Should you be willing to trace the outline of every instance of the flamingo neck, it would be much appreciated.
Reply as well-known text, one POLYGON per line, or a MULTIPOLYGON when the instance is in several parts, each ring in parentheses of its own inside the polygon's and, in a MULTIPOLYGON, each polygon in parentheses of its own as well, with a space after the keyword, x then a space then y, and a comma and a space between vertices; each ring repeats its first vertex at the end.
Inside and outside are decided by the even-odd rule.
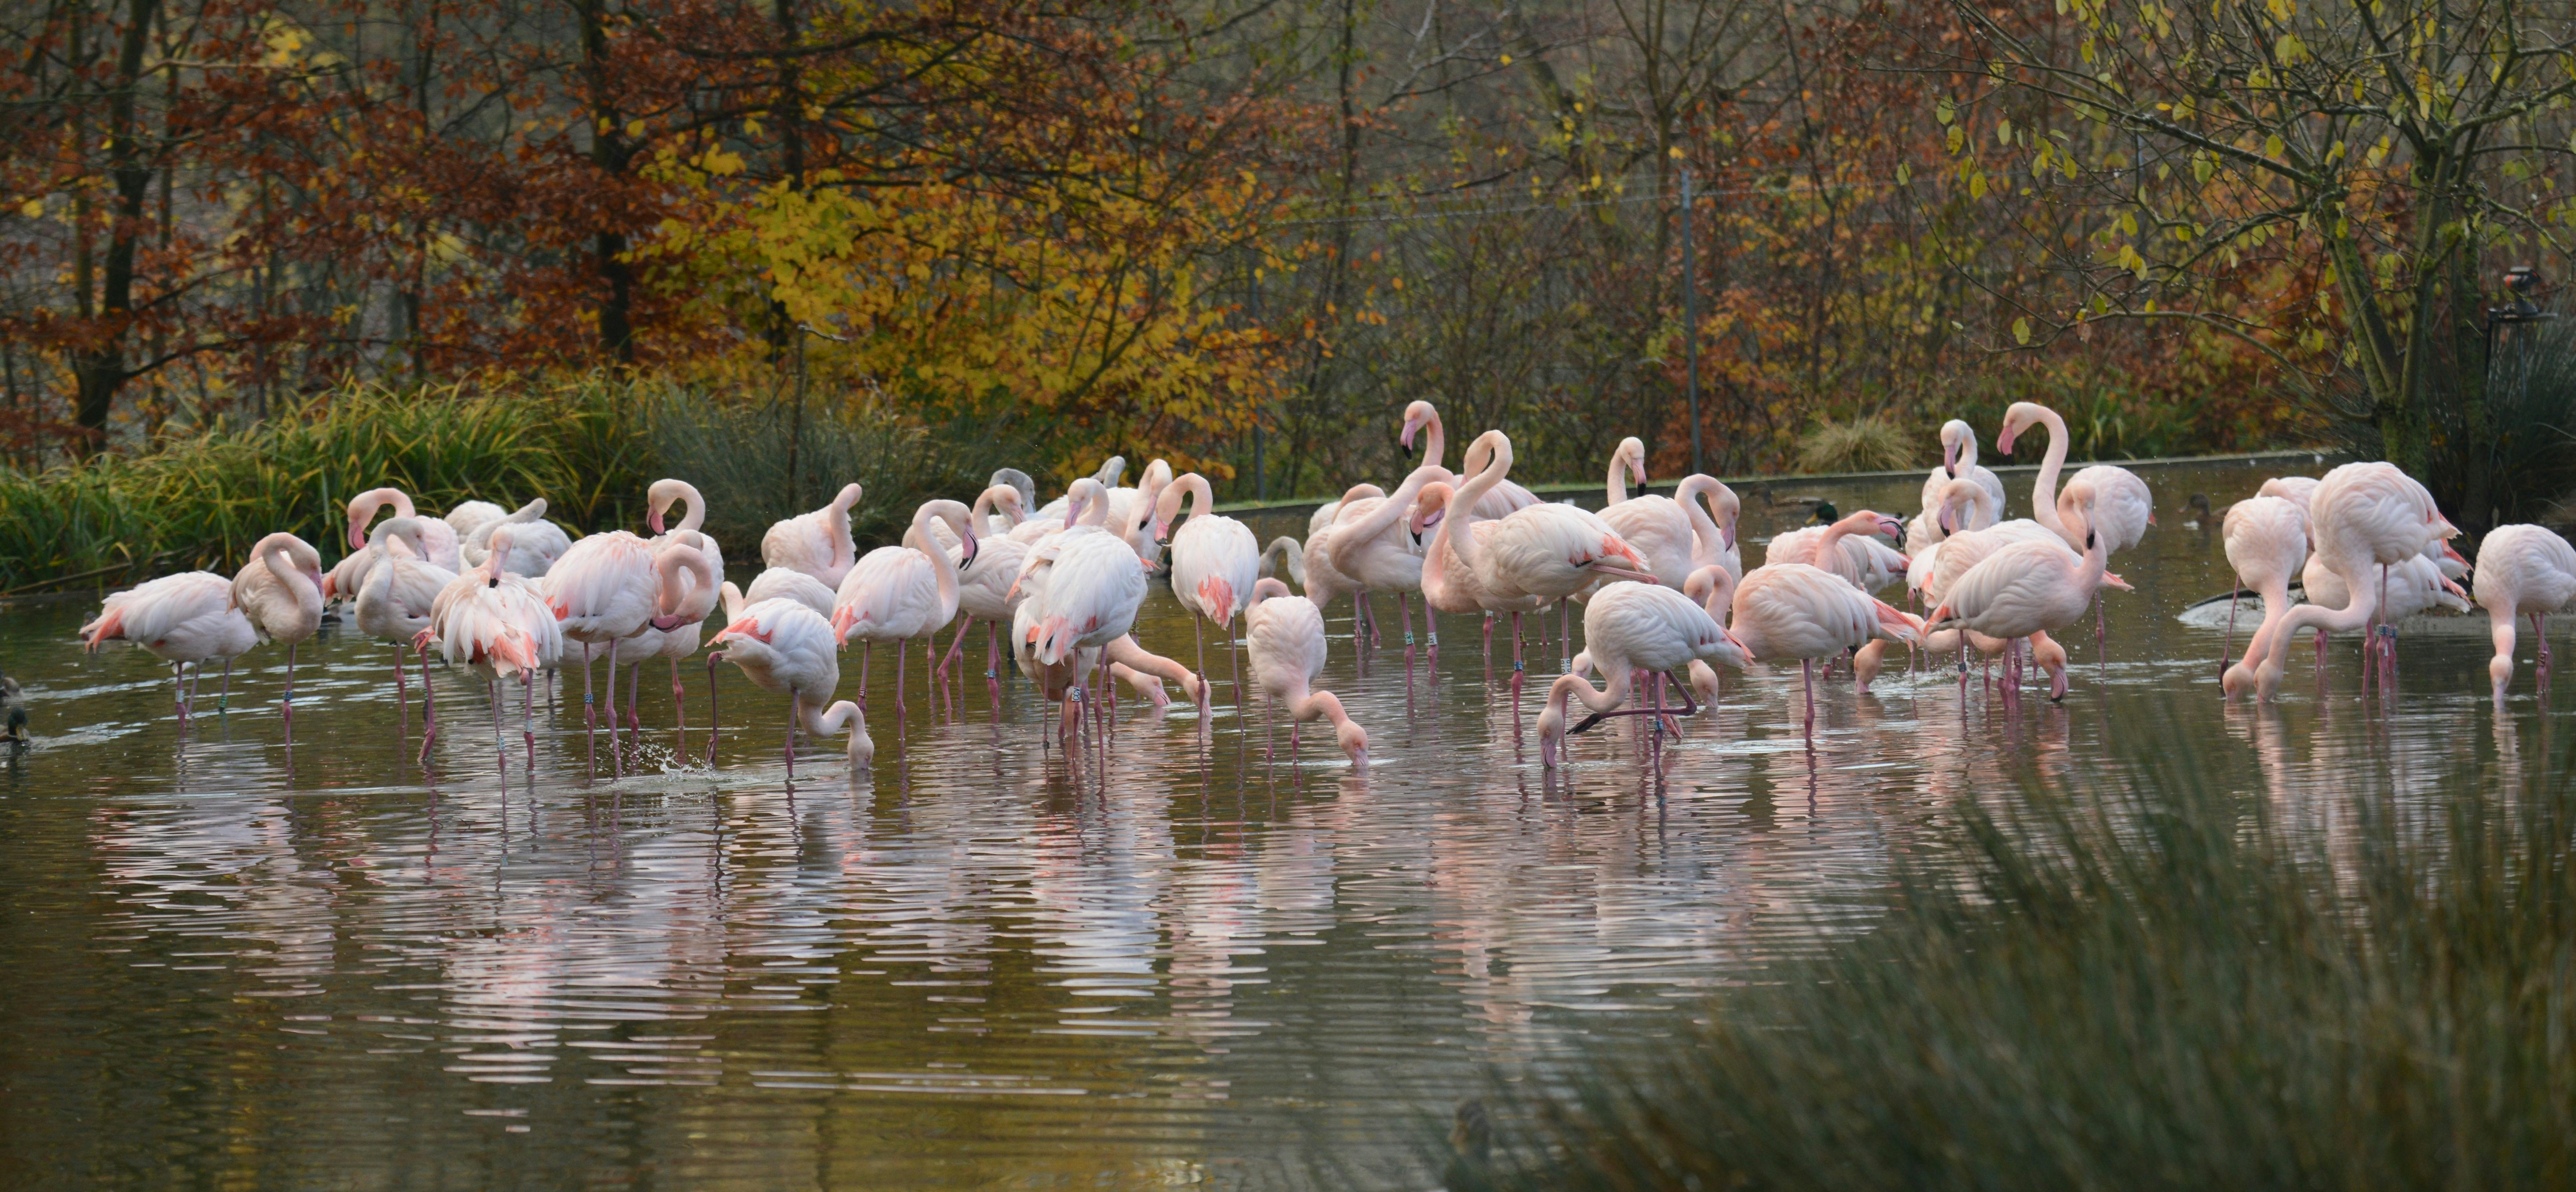
MULTIPOLYGON (((1358 544, 1373 540, 1408 513, 1421 488, 1437 477, 1437 473, 1427 466, 1411 472, 1394 493, 1378 498, 1380 503, 1355 521, 1337 524, 1333 541, 1333 552, 1337 561, 1358 544)), ((1349 508, 1348 497, 1343 508, 1349 508)))
POLYGON ((2034 483, 2033 518, 2048 529, 2063 536, 2067 534, 2067 528, 2057 508, 2055 498, 2061 470, 2067 456, 2069 444, 2065 421, 2056 412, 2045 407, 2038 407, 2037 420, 2049 430, 2049 442, 2034 483))
POLYGON ((1613 452, 1606 477, 1605 490, 1606 503, 1613 505, 1623 503, 1629 499, 1627 485, 1628 465, 1628 456, 1624 449, 1613 452))
MULTIPOLYGON (((953 618, 959 601, 959 580, 956 562, 945 549, 938 549, 927 528, 932 522, 946 517, 947 511, 936 508, 934 503, 917 511, 907 540, 916 551, 928 557, 933 570, 942 624, 953 618)), ((964 541, 973 537, 970 520, 950 517, 951 528, 964 541)))
MULTIPOLYGON (((680 499, 687 507, 687 513, 674 529, 695 531, 700 530, 705 520, 704 502, 699 490, 683 481, 680 486, 680 499)), ((539 514, 543 511, 542 500, 530 503, 539 514)), ((514 515, 513 520, 533 520, 535 513, 528 519, 519 519, 514 515)))
MULTIPOLYGON (((1506 479, 1512 463, 1512 452, 1508 438, 1493 431, 1494 445, 1482 468, 1454 493, 1447 506, 1448 511, 1442 522, 1444 529, 1453 522, 1472 523, 1476 509, 1486 495, 1506 479)), ((1479 566, 1478 551, 1471 524, 1452 534, 1453 549, 1470 568, 1479 566)))
POLYGON ((1692 561, 1694 569, 1717 563, 1722 555, 1724 544, 1722 531, 1703 503, 1703 499, 1713 504, 1719 484, 1715 479, 1698 473, 1684 479, 1676 488, 1674 498, 1682 507, 1692 529, 1692 561))
POLYGON ((1446 471, 1444 464, 1445 458, 1445 433, 1440 415, 1434 408, 1422 429, 1425 437, 1424 458, 1426 464, 1446 471))

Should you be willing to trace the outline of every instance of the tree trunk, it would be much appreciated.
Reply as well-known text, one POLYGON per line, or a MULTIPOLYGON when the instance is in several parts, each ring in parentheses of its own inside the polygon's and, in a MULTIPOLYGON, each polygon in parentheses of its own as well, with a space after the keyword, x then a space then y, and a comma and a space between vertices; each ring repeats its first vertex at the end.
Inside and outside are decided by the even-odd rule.
MULTIPOLYGON (((593 163, 605 176, 623 175, 631 155, 623 141, 617 111, 609 99, 610 53, 605 25, 604 0, 577 0, 592 137, 590 155, 593 163)), ((624 257, 628 242, 622 231, 602 228, 594 234, 595 264, 608 289, 598 314, 600 350, 622 363, 634 362, 632 315, 633 267, 624 257)))
POLYGON ((90 345, 73 355, 77 385, 76 424, 86 433, 80 449, 90 455, 104 447, 107 423, 118 391, 131 376, 123 351, 130 328, 135 258, 140 234, 146 230, 145 217, 153 170, 135 138, 136 98, 151 27, 159 0, 128 0, 127 24, 120 37, 115 89, 109 97, 108 166, 114 191, 109 243, 100 274, 101 294, 98 310, 101 332, 90 345))

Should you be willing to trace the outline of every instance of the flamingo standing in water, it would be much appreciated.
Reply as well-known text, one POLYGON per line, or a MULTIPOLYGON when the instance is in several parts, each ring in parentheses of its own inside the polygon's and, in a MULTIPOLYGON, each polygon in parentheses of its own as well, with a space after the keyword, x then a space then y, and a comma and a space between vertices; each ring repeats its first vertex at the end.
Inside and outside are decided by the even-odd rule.
POLYGON ((1805 563, 1778 563, 1748 571, 1734 590, 1729 628, 1751 661, 1801 660, 1805 678, 1805 737, 1812 748, 1814 719, 1813 691, 1815 662, 1883 639, 1905 644, 1920 638, 1923 622, 1864 593, 1842 577, 1805 563))
POLYGON ((1643 556, 1660 583, 1678 592, 1694 570, 1713 564, 1727 567, 1731 578, 1740 575, 1741 565, 1733 535, 1733 524, 1741 503, 1726 485, 1712 477, 1696 474, 1683 478, 1671 497, 1652 494, 1627 495, 1627 479, 1631 474, 1639 485, 1647 482, 1644 447, 1640 439, 1629 437, 1614 450, 1606 482, 1606 503, 1598 516, 1643 556))
MULTIPOLYGON (((1196 472, 1184 474, 1163 489, 1153 508, 1152 539, 1170 541, 1172 593, 1192 615, 1199 674, 1205 674, 1203 624, 1214 623, 1224 635, 1229 659, 1234 657, 1233 618, 1247 606, 1259 574, 1260 550, 1251 531, 1238 520, 1212 513, 1212 491, 1205 478, 1196 472), (1190 501, 1187 518, 1176 535, 1171 528, 1172 519, 1181 512, 1184 498, 1190 501)), ((1240 666, 1233 673, 1239 700, 1240 666)))
POLYGON ((549 505, 544 498, 537 498, 502 517, 484 520, 463 535, 459 547, 460 557, 466 566, 480 566, 488 552, 490 537, 504 525, 515 527, 511 536, 512 557, 504 563, 506 571, 529 578, 541 578, 572 544, 569 535, 558 525, 542 517, 549 505))
MULTIPOLYGON (((1309 689, 1325 665, 1328 647, 1321 612, 1310 599, 1289 594, 1286 584, 1272 577, 1255 582, 1245 613, 1247 650, 1266 705, 1274 702, 1284 706, 1291 723, 1292 759, 1298 746, 1298 726, 1307 721, 1324 718, 1334 723, 1337 744, 1347 753, 1356 771, 1367 771, 1367 732, 1348 716, 1339 698, 1330 691, 1309 689)), ((1265 758, 1271 749, 1265 740, 1265 758)))
POLYGON ((800 726, 819 737, 846 730, 850 735, 847 752, 854 780, 872 760, 874 746, 857 703, 830 700, 838 681, 838 634, 826 619, 792 598, 765 600, 746 609, 715 637, 713 644, 725 647, 716 657, 733 663, 762 690, 790 695, 790 714, 783 748, 788 778, 792 783, 796 731, 800 726))
POLYGON ((821 509, 774 523, 764 535, 761 554, 766 567, 788 567, 837 588, 856 561, 856 551, 850 528, 850 511, 860 501, 863 490, 858 483, 846 484, 831 502, 821 509))
POLYGON ((2342 631, 2374 627, 2387 593, 2388 567, 2422 555, 2426 547, 2458 534, 2422 486, 2390 463, 2372 462, 2343 465, 2329 472, 2314 490, 2310 503, 2311 549, 2324 565, 2345 581, 2351 597, 2342 609, 2327 609, 2313 603, 2291 609, 2282 621, 2253 677, 2260 699, 2274 699, 2290 640, 2304 627, 2342 631))
POLYGON ((493 532, 484 564, 460 574, 444 588, 434 602, 430 626, 415 636, 415 647, 421 651, 427 724, 420 759, 425 762, 436 735, 433 696, 428 686, 428 648, 433 639, 447 663, 472 667, 486 678, 500 771, 506 776, 506 749, 501 745, 502 719, 499 684, 515 675, 523 685, 523 732, 531 774, 534 766, 533 673, 555 665, 565 645, 559 622, 535 582, 505 571, 517 526, 503 525, 493 532))
POLYGON ((2545 635, 2547 615, 2565 608, 2576 599, 2576 551, 2559 534, 2539 525, 2519 524, 2498 527, 2488 534, 2479 548, 2473 584, 2476 601, 2489 612, 2495 654, 2488 665, 2493 698, 2501 706, 2512 678, 2517 615, 2531 617, 2537 655, 2536 662, 2544 684, 2551 656, 2545 635))
MULTIPOLYGON (((1595 715, 1571 731, 1580 733, 1627 702, 1638 670, 1647 672, 1651 721, 1658 749, 1665 720, 1663 692, 1668 671, 1713 660, 1740 670, 1747 659, 1743 645, 1699 602, 1672 586, 1612 583, 1586 603, 1586 661, 1604 674, 1604 686, 1596 690, 1582 675, 1583 666, 1554 680, 1538 724, 1542 765, 1554 769, 1562 760, 1568 699, 1580 699, 1595 715)), ((1732 583, 1722 565, 1712 564, 1685 577, 1683 586, 1705 591, 1719 582, 1732 583)), ((1686 693, 1682 697, 1684 715, 1697 712, 1686 693)))
POLYGON ((223 693, 219 697, 219 711, 228 697, 230 663, 257 644, 257 630, 231 600, 232 581, 212 572, 196 571, 165 576, 105 598, 100 616, 79 629, 86 651, 94 651, 107 640, 130 640, 174 667, 174 703, 183 731, 193 708, 195 680, 189 680, 184 694, 179 687, 186 667, 193 663, 199 680, 206 660, 221 659, 225 664, 223 693))
POLYGON ((828 620, 835 610, 838 596, 833 589, 808 575, 788 568, 768 568, 755 578, 747 592, 728 581, 720 586, 722 607, 729 622, 740 617, 744 609, 771 599, 786 598, 804 604, 828 620))
MULTIPOLYGON (((1036 544, 1027 554, 1014 589, 1028 593, 1014 617, 1014 649, 1032 675, 1074 661, 1079 672, 1065 688, 1069 692, 1090 688, 1090 671, 1100 661, 1125 662, 1126 640, 1146 592, 1146 564, 1124 540, 1090 519, 1106 514, 1104 499, 1096 511, 1089 507, 1096 498, 1087 493, 1076 499, 1075 525, 1036 544)), ((1062 724, 1067 736, 1077 725, 1075 705, 1068 699, 1062 724)), ((1195 698, 1204 699, 1203 686, 1195 698)))
MULTIPOLYGON (((1951 419, 1939 431, 1944 453, 1944 464, 1928 473, 1922 489, 1921 511, 1928 515, 1940 508, 1944 486, 1955 480, 1966 479, 1975 483, 1991 497, 1986 523, 1959 526, 1955 529, 1983 529, 2000 519, 2008 500, 2004 485, 1997 474, 1979 464, 1978 442, 1972 426, 1963 420, 1951 419)), ((1909 537, 1908 554, 1912 554, 1914 544, 1909 537)))
MULTIPOLYGON (((2223 695, 2231 699, 2251 686, 2251 666, 2268 648, 2270 638, 2290 608, 2289 581, 2308 561, 2308 519, 2302 507, 2280 496, 2257 496, 2231 505, 2223 519, 2224 552, 2236 574, 2239 587, 2256 593, 2263 602, 2263 618, 2248 641, 2244 667, 2225 667, 2222 672, 2223 695)), ((2229 631, 2231 638, 2235 619, 2234 592, 2230 592, 2229 631)))
MULTIPOLYGON (((1345 496, 1342 506, 1343 517, 1322 534, 1309 538, 1310 553, 1321 542, 1324 566, 1358 585, 1363 594, 1370 589, 1394 591, 1398 603, 1410 685, 1416 651, 1408 595, 1421 592, 1424 560, 1421 545, 1405 527, 1406 516, 1423 488, 1445 476, 1444 470, 1428 465, 1414 470, 1394 493, 1374 496, 1345 496)), ((1430 627, 1436 648, 1436 627, 1430 627)))
POLYGON ((685 693, 679 670, 679 660, 694 656, 699 649, 704 622, 715 612, 722 589, 716 585, 714 564, 707 559, 713 544, 694 530, 677 530, 651 541, 660 588, 656 614, 638 634, 619 643, 620 658, 629 660, 628 726, 640 741, 643 730, 636 706, 640 689, 640 665, 656 655, 669 660, 676 728, 679 736, 678 756, 686 757, 685 693))
POLYGON ((906 715, 905 692, 906 647, 913 638, 930 638, 954 619, 959 605, 959 569, 976 565, 978 547, 967 505, 943 498, 919 506, 901 545, 877 548, 860 560, 839 586, 832 626, 843 643, 855 637, 862 642, 861 706, 864 710, 869 647, 877 641, 894 641, 897 661, 896 710, 899 724, 906 715), (960 558, 954 559, 931 538, 928 527, 934 520, 945 522, 964 544, 960 558))
MULTIPOLYGON (((1540 504, 1520 509, 1497 521, 1474 521, 1462 532, 1442 516, 1435 546, 1427 546, 1424 577, 1426 598, 1431 599, 1432 567, 1440 567, 1444 585, 1458 585, 1462 572, 1471 574, 1474 603, 1484 611, 1511 612, 1514 643, 1514 706, 1525 681, 1520 637, 1521 615, 1582 591, 1605 578, 1657 583, 1636 551, 1595 515, 1568 505, 1540 504)), ((1485 465, 1444 504, 1473 509, 1510 470, 1513 455, 1507 435, 1489 430, 1470 448, 1470 458, 1485 454, 1485 465)), ((1438 487, 1425 486, 1418 508, 1438 487)))
POLYGON ((251 562, 245 565, 232 582, 231 598, 264 640, 286 644, 288 655, 284 693, 280 706, 287 739, 292 741, 292 695, 297 645, 313 637, 319 627, 323 606, 321 562, 317 550, 292 533, 278 532, 265 536, 253 549, 251 562))
MULTIPOLYGON (((965 638, 979 619, 988 629, 987 680, 988 706, 998 715, 1000 676, 999 628, 1010 621, 1021 599, 1010 592, 1030 546, 1009 536, 1009 530, 1023 520, 1019 515, 1021 495, 1012 485, 995 484, 978 498, 971 521, 978 527, 977 566, 964 569, 965 545, 961 539, 946 548, 953 563, 961 566, 957 606, 961 624, 939 666, 941 676, 958 660, 965 638), (1001 517, 989 519, 980 513, 990 505, 1003 511, 1001 517)), ((935 535, 945 527, 943 522, 930 523, 935 535)))
POLYGON ((710 591, 717 590, 727 577, 721 545, 703 529, 708 511, 703 496, 694 484, 674 478, 656 480, 648 489, 647 524, 656 536, 649 541, 658 548, 671 542, 680 534, 695 535, 687 541, 701 556, 713 572, 715 582, 710 591), (674 504, 685 505, 687 511, 676 526, 666 525, 667 512, 674 504))
MULTIPOLYGON (((1959 628, 2006 641, 2058 629, 2077 621, 2105 580, 2106 541, 2088 528, 2083 530, 2084 554, 2077 558, 2061 541, 2037 540, 2010 543, 1993 552, 1949 586, 1939 605, 1925 622, 1927 629, 1959 628)), ((2098 498, 2088 482, 2079 481, 2067 490, 2079 527, 2089 526, 2098 498)), ((2051 673, 2050 700, 2061 700, 2068 689, 2062 651, 2040 655, 2041 665, 2051 673)), ((2018 691, 2018 679, 2008 676, 2007 694, 2018 691)))
POLYGON ((436 598, 457 575, 426 561, 417 518, 394 517, 376 524, 371 530, 368 549, 375 559, 358 570, 365 575, 364 584, 355 594, 355 622, 363 633, 394 646, 394 669, 403 734, 407 734, 407 695, 403 656, 422 630, 429 629, 436 598), (393 549, 398 540, 406 544, 407 553, 393 549))
MULTIPOLYGON (((583 646, 606 646, 609 665, 608 722, 611 732, 613 774, 623 776, 614 695, 620 652, 617 643, 637 635, 658 612, 661 587, 651 544, 630 532, 616 529, 582 538, 551 569, 541 584, 545 602, 562 624, 562 636, 583 646)), ((581 650, 585 676, 584 701, 586 740, 594 740, 598 720, 591 690, 591 651, 581 650)))

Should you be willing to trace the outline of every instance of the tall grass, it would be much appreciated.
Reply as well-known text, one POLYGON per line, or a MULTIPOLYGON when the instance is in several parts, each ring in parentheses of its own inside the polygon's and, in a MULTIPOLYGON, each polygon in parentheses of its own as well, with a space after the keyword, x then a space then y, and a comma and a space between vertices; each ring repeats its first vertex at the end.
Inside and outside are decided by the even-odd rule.
POLYGON ((1455 1166, 1450 1186, 1589 1189, 1776 1188, 2477 1188, 2566 1186, 2576 1179, 2576 811, 2562 764, 2519 787, 2456 772, 2430 811, 2361 800, 2350 836, 2321 842, 2272 821, 2260 800, 2211 791, 2186 760, 2148 772, 2153 794, 2108 794, 2083 815, 2034 790, 2015 813, 1962 805, 1955 835, 1963 859, 1915 862, 1883 927, 1723 996, 1671 1057, 1631 1069, 1594 1069, 1563 1098, 1534 1107, 1536 1160, 1455 1166))

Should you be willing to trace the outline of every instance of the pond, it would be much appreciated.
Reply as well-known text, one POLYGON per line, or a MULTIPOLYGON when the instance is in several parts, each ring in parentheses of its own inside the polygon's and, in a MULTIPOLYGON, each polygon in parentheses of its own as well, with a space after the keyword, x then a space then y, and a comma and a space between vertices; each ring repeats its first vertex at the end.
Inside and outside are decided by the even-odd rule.
MULTIPOLYGON (((1964 795, 2082 799, 2135 768, 2136 739, 2186 742, 2180 767, 2331 836, 2359 800, 2403 799, 2459 757, 2538 755, 2550 710, 2524 668, 2501 716, 2485 700, 2482 634, 2419 632, 2401 639, 2400 700, 2361 702, 2350 642, 2330 652, 2322 694, 2300 658, 2277 710, 2224 706, 2215 681, 2222 628, 2177 614, 2229 586, 2215 521, 2189 525, 2188 493, 2227 505, 2268 475, 2323 470, 2300 459, 2147 467, 2161 523, 2113 565, 2138 588, 2110 599, 2108 650, 2073 631, 2073 694, 2011 708, 1945 670, 1892 667, 1867 695, 1823 684, 1815 750, 1800 743, 1796 668, 1736 674, 1650 777, 1633 717, 1576 739, 1571 770, 1551 777, 1534 753, 1535 691, 1517 721, 1465 618, 1443 623, 1444 653, 1409 684, 1398 634, 1355 654, 1341 604, 1325 682, 1371 732, 1373 766, 1356 774, 1322 731, 1265 759, 1259 713, 1239 717, 1221 680, 1205 730, 1189 705, 1125 704, 1102 772, 1048 742, 1048 711, 1025 683, 1006 681, 997 719, 977 674, 951 708, 930 698, 913 655, 908 726, 893 725, 893 668, 873 665, 874 773, 853 777, 827 746, 783 774, 778 703, 723 667, 716 764, 681 762, 667 676, 647 673, 641 773, 589 771, 577 689, 542 718, 536 768, 497 775, 483 690, 463 673, 438 674, 447 732, 419 767, 418 685, 398 712, 384 649, 348 628, 303 651, 292 749, 278 715, 282 652, 258 650, 234 673, 228 708, 178 730, 165 668, 131 648, 83 656, 72 636, 92 603, 18 605, 0 623, 0 666, 25 684, 37 745, 0 763, 0 899, 9 967, 0 1168, 12 1185, 947 1187, 1428 1187, 1424 1153, 1458 1099, 1577 1054, 1652 1056, 1715 990, 1882 915, 1891 864, 1938 841, 1945 809, 1964 795)), ((1919 480, 1785 483, 1746 493, 1748 546, 1807 519, 1800 495, 1910 514, 1919 480)), ((1159 591, 1139 629, 1148 647, 1190 661, 1192 626, 1159 591)), ((705 670, 689 667, 689 743, 705 748, 705 670)), ((1255 530, 1303 534, 1303 515, 1263 514, 1255 530)), ((1533 669, 1552 674, 1563 649, 1551 631, 1533 669)), ((2028 471, 2006 472, 2016 514, 2027 505, 2028 471)))

